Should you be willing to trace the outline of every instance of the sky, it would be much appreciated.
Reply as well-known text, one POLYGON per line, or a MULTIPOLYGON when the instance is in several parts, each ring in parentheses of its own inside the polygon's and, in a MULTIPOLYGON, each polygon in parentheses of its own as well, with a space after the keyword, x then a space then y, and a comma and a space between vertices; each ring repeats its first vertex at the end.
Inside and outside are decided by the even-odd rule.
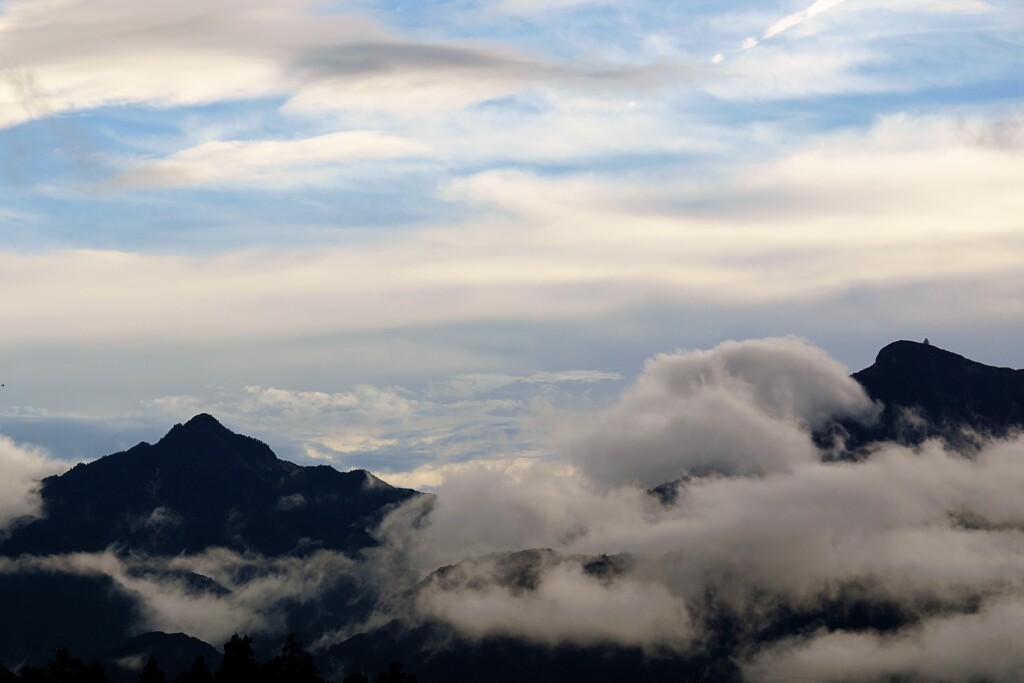
POLYGON ((869 366, 879 348, 896 339, 923 339, 989 364, 1024 368, 1024 71, 1024 7, 1016 0, 795 0, 791 1, 425 0, 421 2, 268 0, 8 0, 0 3, 0 403, 1 444, 39 463, 88 460, 160 435, 203 410, 298 462, 369 468, 396 483, 429 488, 471 462, 570 457, 559 448, 560 428, 581 414, 609 408, 658 353, 716 348, 724 341, 797 336, 853 371, 869 366))

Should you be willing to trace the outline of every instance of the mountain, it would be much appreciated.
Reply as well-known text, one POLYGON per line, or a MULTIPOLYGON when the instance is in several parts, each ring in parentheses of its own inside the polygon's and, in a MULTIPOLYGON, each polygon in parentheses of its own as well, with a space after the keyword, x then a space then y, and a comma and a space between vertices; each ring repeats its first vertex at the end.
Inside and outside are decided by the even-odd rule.
POLYGON ((851 451, 862 450, 874 442, 893 441, 908 445, 918 444, 929 438, 942 438, 955 447, 970 448, 978 444, 980 438, 987 436, 1004 436, 1014 430, 1024 428, 1024 370, 988 366, 930 344, 902 340, 889 344, 880 350, 873 365, 852 375, 872 399, 884 406, 876 422, 865 425, 847 419, 816 435, 820 442, 828 442, 835 436, 841 436, 851 451))
POLYGON ((418 494, 391 486, 363 470, 342 473, 328 466, 304 467, 279 459, 264 442, 231 432, 210 415, 202 414, 172 428, 156 445, 143 442, 131 449, 79 465, 64 474, 43 479, 41 493, 45 516, 17 527, 0 548, 0 554, 14 556, 25 553, 37 555, 114 549, 160 555, 198 552, 216 546, 268 555, 303 554, 323 548, 352 553, 375 544, 368 532, 390 507, 418 494))
MULTIPOLYGON (((234 433, 205 413, 176 426, 156 444, 144 443, 44 480, 41 488, 45 517, 21 524, 0 544, 0 555, 55 555, 112 548, 121 555, 122 578, 174 584, 196 602, 228 603, 260 582, 261 571, 248 569, 224 584, 176 565, 166 557, 220 547, 270 556, 306 555, 322 547, 355 556, 375 542, 369 532, 391 507, 422 493, 389 486, 366 471, 342 473, 328 467, 304 467, 278 459, 264 442, 234 433)), ((750 643, 771 643, 824 630, 877 633, 913 626, 932 605, 909 611, 851 583, 800 605, 784 605, 767 612, 743 612, 711 591, 694 605, 694 618, 704 638, 699 649, 686 656, 604 644, 538 645, 506 633, 473 639, 440 621, 407 617, 381 624, 379 605, 398 606, 391 614, 415 615, 414 603, 427 592, 490 588, 526 595, 536 592, 542 568, 558 563, 602 581, 614 581, 635 571, 630 556, 565 556, 550 550, 527 550, 476 558, 436 570, 415 586, 394 585, 378 596, 357 574, 328 575, 312 599, 298 594, 267 606, 268 628, 255 634, 254 648, 261 659, 272 656, 284 633, 293 631, 309 643, 337 643, 320 650, 325 670, 377 672, 397 657, 424 680, 653 680, 739 680, 734 658, 750 643)), ((147 603, 131 582, 83 571, 66 558, 26 557, 0 561, 0 658, 9 662, 44 662, 54 646, 65 646, 82 657, 103 656, 107 666, 133 670, 145 656, 156 656, 166 672, 188 664, 196 651, 213 658, 208 645, 181 634, 139 634, 159 626, 147 620, 147 603)), ((873 424, 842 421, 816 436, 823 445, 844 444, 835 457, 867 457, 873 443, 890 440, 912 445, 936 436, 968 451, 985 435, 1003 435, 1024 427, 1024 371, 987 366, 928 344, 900 341, 881 349, 874 364, 852 376, 882 408, 873 424)), ((683 480, 652 489, 651 495, 666 506, 674 504, 683 480)))

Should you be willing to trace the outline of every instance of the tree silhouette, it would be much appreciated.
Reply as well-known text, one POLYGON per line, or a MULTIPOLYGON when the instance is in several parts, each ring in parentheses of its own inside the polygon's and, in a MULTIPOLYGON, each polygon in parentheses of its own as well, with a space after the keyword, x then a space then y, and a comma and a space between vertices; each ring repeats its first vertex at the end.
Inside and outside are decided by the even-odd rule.
POLYGON ((360 672, 353 672, 346 675, 341 683, 369 683, 369 678, 364 674, 360 672))
POLYGON ((84 665, 81 660, 72 657, 66 648, 58 648, 53 656, 44 667, 24 667, 21 671, 21 680, 25 683, 107 683, 106 676, 98 663, 84 665))
POLYGON ((167 683, 166 679, 156 659, 150 658, 143 668, 138 679, 138 683, 167 683))
POLYGON ((418 683, 417 678, 414 674, 403 672, 403 665, 398 661, 392 661, 389 666, 387 671, 379 673, 376 679, 376 683, 418 683))
POLYGON ((324 683, 310 654, 303 649, 302 644, 293 632, 287 638, 282 647, 281 654, 264 665, 265 680, 284 683, 324 683))
POLYGON ((0 683, 16 683, 18 680, 18 676, 4 665, 3 661, 0 659, 0 683))
POLYGON ((203 657, 199 655, 189 669, 180 673, 176 678, 174 683, 214 683, 214 679, 203 657))
POLYGON ((220 667, 215 676, 216 683, 255 683, 260 680, 260 668, 255 659, 252 647, 252 639, 248 636, 240 637, 236 633, 224 646, 224 656, 220 667))

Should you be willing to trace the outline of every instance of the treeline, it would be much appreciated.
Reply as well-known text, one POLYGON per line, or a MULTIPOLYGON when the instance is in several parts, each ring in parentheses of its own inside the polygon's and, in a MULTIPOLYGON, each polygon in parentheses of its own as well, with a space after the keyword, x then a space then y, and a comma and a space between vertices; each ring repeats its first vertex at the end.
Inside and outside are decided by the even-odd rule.
MULTIPOLYGON (((57 649, 53 657, 43 667, 25 666, 15 673, 0 662, 0 683, 123 683, 132 679, 137 683, 329 683, 320 673, 314 662, 312 655, 305 650, 295 634, 290 634, 286 640, 279 655, 261 664, 256 660, 250 637, 234 635, 224 646, 224 653, 218 669, 213 673, 203 657, 198 657, 193 664, 170 681, 165 676, 157 660, 149 659, 136 677, 107 674, 98 662, 85 663, 71 655, 67 649, 57 649)), ((401 662, 394 661, 386 670, 372 678, 364 672, 351 672, 344 676, 340 683, 418 683, 415 675, 404 671, 401 662)))

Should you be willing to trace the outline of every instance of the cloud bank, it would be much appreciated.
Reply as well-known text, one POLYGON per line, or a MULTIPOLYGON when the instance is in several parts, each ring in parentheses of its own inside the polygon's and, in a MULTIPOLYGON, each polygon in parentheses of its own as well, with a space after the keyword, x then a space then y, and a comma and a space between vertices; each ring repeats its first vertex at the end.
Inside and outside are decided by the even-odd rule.
POLYGON ((42 513, 41 502, 38 493, 38 483, 43 477, 59 473, 67 468, 67 464, 55 461, 44 451, 28 446, 19 445, 6 436, 0 435, 0 539, 8 524, 22 516, 36 516, 42 513))
POLYGON ((1024 437, 991 442, 969 458, 936 441, 914 449, 881 444, 866 461, 825 463, 810 443, 810 429, 832 415, 871 415, 875 409, 839 365, 813 346, 793 338, 723 344, 711 351, 660 355, 648 363, 644 373, 596 423, 582 423, 577 464, 534 462, 461 471, 445 481, 434 501, 416 501, 393 513, 379 531, 386 544, 375 559, 383 576, 423 576, 437 567, 452 565, 430 577, 405 615, 413 619, 439 619, 473 638, 508 634, 546 645, 612 643, 658 652, 694 653, 727 635, 735 641, 730 653, 752 679, 759 670, 835 680, 875 680, 886 675, 926 679, 943 671, 1012 682, 1021 658, 1008 643, 1023 626, 1024 506, 1016 492, 1024 482, 1024 437), (644 489, 661 478, 679 478, 674 497, 654 496, 644 489))

